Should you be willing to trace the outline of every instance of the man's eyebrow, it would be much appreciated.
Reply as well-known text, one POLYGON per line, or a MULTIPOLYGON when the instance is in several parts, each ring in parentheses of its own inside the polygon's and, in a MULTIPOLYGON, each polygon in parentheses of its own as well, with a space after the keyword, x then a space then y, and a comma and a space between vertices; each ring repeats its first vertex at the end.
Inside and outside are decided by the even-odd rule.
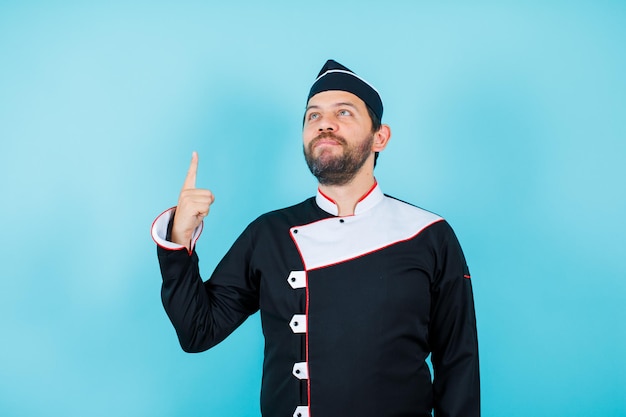
POLYGON ((339 102, 341 103, 336 103, 335 107, 348 106, 353 108, 356 109, 356 105, 350 102, 339 102))
POLYGON ((320 107, 316 105, 309 105, 305 110, 305 112, 307 112, 311 109, 319 109, 320 107))
MULTIPOLYGON (((357 109, 356 105, 350 102, 338 102, 328 107, 338 107, 347 106, 352 108, 356 110, 357 109)), ((318 109, 321 107, 317 105, 310 105, 306 108, 305 112, 307 112, 312 109, 318 109)))

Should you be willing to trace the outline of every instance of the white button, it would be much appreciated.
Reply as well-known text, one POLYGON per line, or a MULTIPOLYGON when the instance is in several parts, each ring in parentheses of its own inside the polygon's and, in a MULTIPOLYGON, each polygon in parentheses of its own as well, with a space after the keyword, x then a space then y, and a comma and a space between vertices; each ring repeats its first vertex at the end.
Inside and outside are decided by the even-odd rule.
POLYGON ((296 333, 306 333, 306 315, 295 315, 292 318, 291 322, 290 320, 290 326, 293 332, 296 333))
POLYGON ((308 406, 298 406, 295 411, 293 415, 293 417, 309 417, 309 411, 308 406))
POLYGON ((306 286, 306 275, 305 271, 291 271, 288 280, 289 285, 294 289, 303 288, 307 287, 306 286))
POLYGON ((308 367, 306 362, 299 362, 294 364, 292 373, 295 376, 299 379, 308 379, 308 367))

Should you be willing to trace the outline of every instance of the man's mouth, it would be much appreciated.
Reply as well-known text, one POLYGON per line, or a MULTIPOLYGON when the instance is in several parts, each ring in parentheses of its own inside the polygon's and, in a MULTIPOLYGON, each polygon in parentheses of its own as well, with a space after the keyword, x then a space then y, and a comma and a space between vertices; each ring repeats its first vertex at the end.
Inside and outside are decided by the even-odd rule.
POLYGON ((310 147, 312 149, 319 146, 324 145, 344 145, 345 141, 344 139, 335 135, 331 133, 323 133, 319 135, 311 142, 310 147))

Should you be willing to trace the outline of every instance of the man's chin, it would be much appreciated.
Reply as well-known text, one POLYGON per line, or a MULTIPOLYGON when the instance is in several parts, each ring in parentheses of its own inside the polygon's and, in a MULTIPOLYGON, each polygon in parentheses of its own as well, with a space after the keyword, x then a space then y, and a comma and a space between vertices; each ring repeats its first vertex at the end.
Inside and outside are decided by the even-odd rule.
POLYGON ((328 169, 335 170, 337 165, 340 165, 340 159, 333 155, 328 155, 324 154, 314 159, 314 164, 321 170, 326 170, 328 169))
POLYGON ((313 153, 313 157, 315 160, 325 164, 337 159, 341 158, 342 155, 341 148, 337 146, 330 146, 322 145, 322 146, 314 148, 313 153))

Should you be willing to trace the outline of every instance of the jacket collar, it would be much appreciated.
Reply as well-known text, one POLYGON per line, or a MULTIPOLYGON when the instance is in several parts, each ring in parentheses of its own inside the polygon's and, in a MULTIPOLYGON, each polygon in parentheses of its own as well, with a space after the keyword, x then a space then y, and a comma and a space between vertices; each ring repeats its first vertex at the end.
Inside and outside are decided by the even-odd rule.
MULTIPOLYGON (((363 213, 371 209, 384 199, 384 195, 376 181, 372 188, 360 198, 356 205, 354 214, 355 216, 363 213)), ((323 210, 335 216, 338 216, 338 207, 335 201, 326 195, 322 193, 318 187, 316 198, 317 205, 323 210)))

